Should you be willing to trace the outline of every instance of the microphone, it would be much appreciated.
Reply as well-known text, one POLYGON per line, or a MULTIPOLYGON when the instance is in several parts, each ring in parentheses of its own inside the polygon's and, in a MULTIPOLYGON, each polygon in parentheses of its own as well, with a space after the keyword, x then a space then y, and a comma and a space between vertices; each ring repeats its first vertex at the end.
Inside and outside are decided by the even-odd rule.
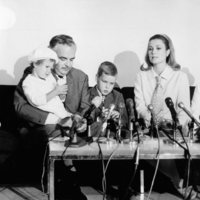
POLYGON ((85 113, 83 116, 83 118, 89 119, 90 116, 93 111, 93 109, 94 111, 96 107, 97 108, 101 105, 102 101, 100 97, 98 96, 96 96, 96 97, 92 99, 91 104, 89 108, 85 113))
POLYGON ((110 104, 110 105, 107 117, 106 118, 106 122, 109 118, 110 119, 112 111, 114 110, 115 106, 114 104, 110 104))
POLYGON ((65 141, 65 146, 67 147, 71 146, 69 147, 79 147, 83 146, 87 144, 86 140, 85 140, 81 138, 77 135, 77 128, 81 125, 79 124, 83 123, 83 117, 82 119, 75 116, 74 116, 72 120, 73 120, 72 125, 69 131, 69 134, 70 140, 65 141))
POLYGON ((179 104, 178 102, 178 107, 182 109, 191 119, 199 128, 200 126, 200 124, 194 117, 188 109, 186 109, 183 103, 184 102, 180 102, 179 104))
POLYGON ((112 111, 114 110, 115 106, 114 104, 110 104, 107 116, 106 117, 104 120, 103 125, 102 123, 102 128, 101 132, 104 133, 104 132, 107 127, 108 119, 110 119, 112 111))
POLYGON ((135 120, 134 108, 134 104, 133 99, 129 98, 127 99, 126 100, 126 106, 128 114, 129 120, 129 122, 134 122, 135 120))
POLYGON ((121 102, 120 103, 118 107, 119 107, 119 115, 118 122, 118 126, 121 127, 121 117, 123 113, 123 109, 125 108, 125 104, 121 102))
MULTIPOLYGON (((174 104, 171 98, 169 97, 168 96, 165 100, 166 104, 169 109, 171 113, 172 119, 174 121, 173 130, 173 142, 177 141, 176 140, 177 134, 176 129, 178 128, 180 131, 181 136, 182 134, 182 132, 181 127, 179 123, 179 121, 177 117, 177 114, 174 107, 174 104)), ((184 138, 183 135, 182 137, 184 138)))
POLYGON ((148 110, 152 113, 153 107, 150 103, 148 106, 148 110))
POLYGON ((172 118, 174 122, 178 122, 177 114, 174 107, 174 104, 171 98, 169 97, 168 96, 165 100, 165 102, 171 113, 172 118))
POLYGON ((117 127, 118 125, 117 129, 118 127, 117 134, 118 132, 117 136, 120 143, 121 141, 121 135, 122 121, 122 116, 123 110, 125 107, 124 103, 122 102, 120 102, 119 105, 119 114, 118 123, 117 127))
POLYGON ((152 120, 150 121, 154 122, 155 121, 154 118, 153 112, 153 108, 152 104, 149 104, 147 107, 151 114, 151 116, 152 120))

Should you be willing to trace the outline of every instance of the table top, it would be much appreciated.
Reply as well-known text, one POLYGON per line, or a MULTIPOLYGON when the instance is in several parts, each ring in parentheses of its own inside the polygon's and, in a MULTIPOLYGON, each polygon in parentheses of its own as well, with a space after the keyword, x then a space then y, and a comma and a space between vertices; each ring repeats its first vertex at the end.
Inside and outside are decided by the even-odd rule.
MULTIPOLYGON (((185 159, 185 150, 178 145, 171 142, 165 138, 160 139, 160 144, 157 139, 152 139, 150 138, 142 140, 139 144, 135 141, 131 142, 128 141, 120 143, 114 140, 109 141, 105 141, 102 143, 93 142, 85 145, 81 147, 76 147, 70 146, 66 148, 65 146, 65 142, 64 138, 58 138, 49 142, 49 157, 52 159, 67 159, 88 160, 109 159, 132 159, 134 156, 136 150, 139 146, 139 158, 142 159, 185 159)), ((192 158, 196 159, 200 159, 200 143, 188 142, 189 151, 192 158)), ((186 144, 182 143, 181 144, 186 148, 186 144)))

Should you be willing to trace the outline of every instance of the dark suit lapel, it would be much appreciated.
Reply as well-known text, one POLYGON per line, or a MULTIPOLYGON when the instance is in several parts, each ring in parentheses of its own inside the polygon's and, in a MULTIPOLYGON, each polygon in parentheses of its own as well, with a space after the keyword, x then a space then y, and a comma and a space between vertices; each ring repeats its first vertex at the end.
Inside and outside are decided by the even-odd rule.
POLYGON ((92 89, 91 87, 90 97, 91 101, 94 97, 99 96, 98 92, 96 88, 96 87, 95 85, 92 89))
POLYGON ((67 83, 68 87, 68 93, 73 93, 73 90, 72 92, 73 88, 73 81, 71 73, 72 68, 66 76, 67 83))
POLYGON ((57 82, 58 78, 54 70, 52 70, 52 74, 53 76, 56 80, 57 82))

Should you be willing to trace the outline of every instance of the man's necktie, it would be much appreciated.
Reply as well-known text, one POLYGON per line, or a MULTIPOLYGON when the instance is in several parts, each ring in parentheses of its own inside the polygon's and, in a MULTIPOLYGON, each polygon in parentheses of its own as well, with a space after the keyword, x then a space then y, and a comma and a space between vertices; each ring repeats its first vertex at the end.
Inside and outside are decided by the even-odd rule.
POLYGON ((153 115, 153 119, 156 124, 162 119, 162 114, 164 99, 163 93, 163 89, 161 85, 161 77, 159 76, 154 77, 156 78, 156 86, 154 91, 153 94, 151 101, 152 107, 153 105, 153 111, 152 109, 153 115))
MULTIPOLYGON (((57 84, 60 85, 67 85, 67 78, 66 80, 64 76, 57 75, 57 84)), ((60 94, 59 96, 62 102, 65 102, 66 96, 66 94, 60 94)))

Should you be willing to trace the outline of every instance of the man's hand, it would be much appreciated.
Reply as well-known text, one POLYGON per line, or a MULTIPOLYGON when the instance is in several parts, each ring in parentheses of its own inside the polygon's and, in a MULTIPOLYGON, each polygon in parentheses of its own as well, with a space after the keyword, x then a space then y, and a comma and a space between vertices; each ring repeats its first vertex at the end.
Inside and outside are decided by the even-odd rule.
POLYGON ((86 132, 87 126, 87 120, 80 116, 81 115, 75 114, 73 118, 74 122, 75 120, 77 124, 76 127, 76 131, 80 133, 84 132, 85 130, 86 132))
POLYGON ((71 127, 72 125, 72 118, 71 117, 67 117, 65 118, 60 120, 60 121, 61 122, 57 123, 63 127, 71 127))

